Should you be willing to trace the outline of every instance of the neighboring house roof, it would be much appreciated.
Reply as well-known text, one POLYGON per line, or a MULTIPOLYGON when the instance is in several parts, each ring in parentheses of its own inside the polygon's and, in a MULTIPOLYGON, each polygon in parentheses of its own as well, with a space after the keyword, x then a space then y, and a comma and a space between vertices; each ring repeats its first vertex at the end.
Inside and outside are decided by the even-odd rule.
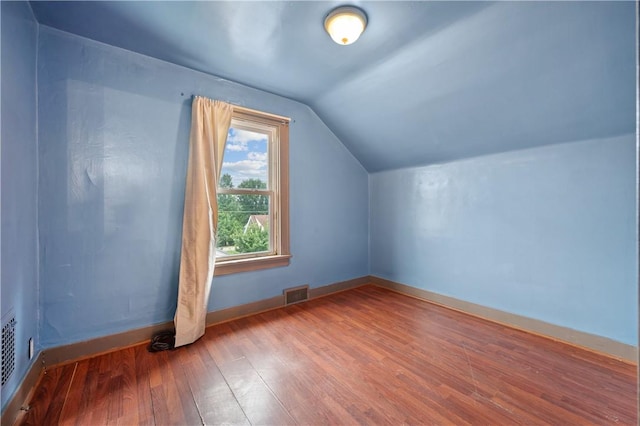
POLYGON ((268 229, 269 225, 269 216, 267 215, 251 215, 248 220, 244 227, 244 228, 243 232, 246 233, 250 225, 256 225, 262 230, 268 229))

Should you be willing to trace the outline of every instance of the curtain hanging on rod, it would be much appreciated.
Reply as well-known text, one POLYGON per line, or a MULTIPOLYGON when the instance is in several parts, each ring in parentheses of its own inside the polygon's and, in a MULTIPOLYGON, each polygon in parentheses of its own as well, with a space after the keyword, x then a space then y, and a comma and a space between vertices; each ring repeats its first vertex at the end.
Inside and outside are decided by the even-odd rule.
POLYGON ((176 330, 175 347, 186 345, 195 341, 203 335, 205 330, 207 308, 215 265, 216 235, 218 213, 217 208, 217 185, 222 164, 224 150, 233 110, 233 105, 224 102, 197 96, 193 100, 189 158, 187 171, 183 225, 177 308, 174 320, 176 330))

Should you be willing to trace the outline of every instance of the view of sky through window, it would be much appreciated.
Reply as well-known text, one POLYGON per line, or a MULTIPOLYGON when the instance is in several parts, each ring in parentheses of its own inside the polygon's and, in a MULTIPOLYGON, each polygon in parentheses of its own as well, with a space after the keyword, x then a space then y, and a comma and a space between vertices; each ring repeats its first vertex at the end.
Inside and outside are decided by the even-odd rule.
POLYGON ((268 182, 268 138, 266 134, 259 133, 230 127, 229 131, 225 151, 222 170, 220 176, 227 174, 231 175, 233 186, 236 187, 243 181, 250 179, 259 179, 263 182, 268 182))

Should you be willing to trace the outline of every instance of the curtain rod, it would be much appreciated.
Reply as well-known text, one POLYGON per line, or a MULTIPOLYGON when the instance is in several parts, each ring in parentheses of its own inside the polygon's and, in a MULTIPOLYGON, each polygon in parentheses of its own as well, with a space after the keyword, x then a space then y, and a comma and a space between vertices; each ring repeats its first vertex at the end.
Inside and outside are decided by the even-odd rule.
MULTIPOLYGON (((235 111, 251 114, 269 117, 270 118, 283 121, 288 123, 292 121, 295 122, 295 120, 293 120, 289 117, 283 116, 262 111, 249 108, 234 104, 225 100, 224 102, 226 102, 232 105, 235 111)), ((193 94, 191 98, 201 97, 205 98, 205 96, 197 95, 193 94)))
POLYGON ((234 111, 242 112, 246 113, 259 115, 262 116, 266 116, 277 120, 281 120, 286 122, 290 122, 291 118, 275 114, 265 112, 257 110, 236 105, 232 104, 234 111))

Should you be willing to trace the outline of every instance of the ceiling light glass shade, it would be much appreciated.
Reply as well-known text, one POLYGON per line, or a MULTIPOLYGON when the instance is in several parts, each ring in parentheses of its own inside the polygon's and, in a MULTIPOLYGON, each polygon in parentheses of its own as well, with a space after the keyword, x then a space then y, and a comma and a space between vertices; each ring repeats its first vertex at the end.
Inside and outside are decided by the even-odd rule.
POLYGON ((334 41, 338 44, 343 45, 349 45, 356 41, 360 36, 366 27, 367 23, 367 18, 364 12, 356 7, 345 6, 334 9, 325 19, 324 25, 326 30, 334 41))

